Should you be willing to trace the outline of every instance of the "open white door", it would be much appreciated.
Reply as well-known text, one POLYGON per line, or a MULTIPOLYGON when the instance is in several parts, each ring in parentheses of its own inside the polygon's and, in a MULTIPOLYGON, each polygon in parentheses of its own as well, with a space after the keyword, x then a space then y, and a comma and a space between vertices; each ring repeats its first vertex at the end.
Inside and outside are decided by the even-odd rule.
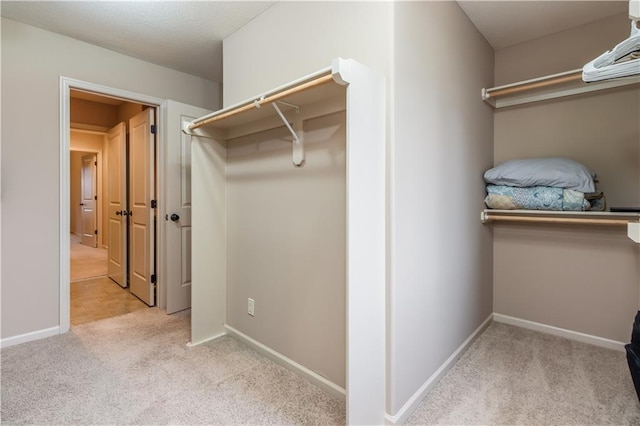
POLYGON ((127 227, 126 219, 127 209, 126 196, 127 192, 125 175, 127 159, 126 154, 126 128, 125 123, 119 123, 107 133, 108 157, 108 195, 107 199, 109 216, 108 225, 108 276, 122 287, 127 287, 127 227))
POLYGON ((130 139, 129 144, 129 192, 130 210, 129 214, 130 252, 129 262, 130 268, 129 284, 131 292, 151 307, 155 304, 155 209, 151 206, 155 199, 155 135, 152 131, 152 125, 155 129, 155 112, 154 108, 148 108, 129 120, 130 139))
POLYGON ((166 290, 166 312, 169 314, 186 309, 191 308, 191 140, 192 136, 184 134, 181 130, 182 123, 192 121, 196 118, 212 112, 205 109, 173 101, 167 101, 167 142, 165 150, 165 172, 166 180, 165 209, 166 215, 164 219, 166 242, 164 250, 165 268, 165 276, 163 280, 166 290))
POLYGON ((81 200, 80 205, 81 209, 82 231, 81 243, 94 248, 97 247, 97 212, 96 208, 97 202, 97 156, 93 154, 82 156, 81 181, 81 200))

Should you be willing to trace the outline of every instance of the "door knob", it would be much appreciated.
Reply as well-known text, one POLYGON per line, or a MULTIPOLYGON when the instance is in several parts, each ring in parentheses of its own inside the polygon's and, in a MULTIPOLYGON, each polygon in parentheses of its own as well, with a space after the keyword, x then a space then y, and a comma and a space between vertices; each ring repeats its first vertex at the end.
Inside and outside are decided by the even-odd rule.
POLYGON ((172 215, 171 213, 170 219, 175 222, 179 220, 180 218, 178 214, 173 213, 172 215))
POLYGON ((121 211, 116 211, 115 214, 118 215, 122 215, 123 212, 121 211))
POLYGON ((81 203, 78 205, 83 206, 84 206, 84 203, 81 203))

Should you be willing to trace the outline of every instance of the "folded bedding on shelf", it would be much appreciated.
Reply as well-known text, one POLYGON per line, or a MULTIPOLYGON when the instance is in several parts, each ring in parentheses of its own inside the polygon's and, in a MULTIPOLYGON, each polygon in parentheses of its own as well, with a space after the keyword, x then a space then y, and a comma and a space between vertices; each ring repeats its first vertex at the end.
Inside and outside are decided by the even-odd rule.
POLYGON ((488 195, 485 198, 485 204, 492 209, 499 209, 512 210, 517 209, 538 210, 571 211, 604 210, 604 197, 602 192, 585 193, 578 191, 564 188, 543 186, 521 187, 517 187, 502 185, 487 185, 487 191, 488 195))
POLYGON ((595 174, 584 165, 572 159, 556 157, 548 158, 534 158, 510 160, 500 164, 485 172, 484 179, 486 183, 496 185, 505 185, 513 187, 554 187, 574 190, 586 193, 591 193, 595 191, 595 174))

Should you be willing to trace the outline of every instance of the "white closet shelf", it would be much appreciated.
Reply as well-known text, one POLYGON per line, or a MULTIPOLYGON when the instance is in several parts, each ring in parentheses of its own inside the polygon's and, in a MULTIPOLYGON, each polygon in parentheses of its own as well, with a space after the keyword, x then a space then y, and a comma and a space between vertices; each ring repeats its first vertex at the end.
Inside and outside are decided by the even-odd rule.
POLYGON ((239 103, 199 118, 190 123, 186 123, 183 129, 186 133, 191 133, 200 128, 212 131, 224 139, 234 137, 233 130, 250 124, 263 123, 272 123, 272 125, 283 125, 278 116, 270 104, 276 103, 286 112, 294 110, 304 116, 304 109, 327 103, 333 100, 342 100, 341 105, 337 109, 344 109, 346 87, 334 79, 334 70, 330 67, 316 73, 251 98, 239 103))
POLYGON ((483 223, 492 222, 515 222, 568 224, 587 225, 626 226, 630 222, 636 222, 640 221, 640 213, 610 212, 606 211, 602 212, 588 211, 583 212, 571 211, 524 210, 514 210, 486 209, 481 212, 481 219, 483 223))
POLYGON ((483 100, 491 105, 496 109, 557 98, 632 85, 638 85, 640 81, 640 76, 634 76, 588 83, 582 82, 582 68, 565 72, 491 88, 483 88, 481 94, 483 100))
POLYGON ((618 226, 627 228, 627 236, 636 243, 640 243, 640 213, 610 212, 584 212, 562 211, 526 210, 510 210, 486 209, 481 212, 481 219, 482 223, 494 222, 540 224, 580 225, 585 226, 618 226))

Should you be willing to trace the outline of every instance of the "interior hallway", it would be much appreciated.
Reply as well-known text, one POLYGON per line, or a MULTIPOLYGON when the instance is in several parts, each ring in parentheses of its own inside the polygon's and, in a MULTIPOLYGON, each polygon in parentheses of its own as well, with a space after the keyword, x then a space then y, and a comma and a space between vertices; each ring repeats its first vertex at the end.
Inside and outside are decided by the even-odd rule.
POLYGON ((130 293, 128 289, 124 289, 107 277, 107 250, 102 248, 92 248, 81 244, 79 236, 71 234, 70 253, 70 274, 71 278, 70 295, 71 327, 102 319, 109 318, 148 308, 144 303, 130 293))

